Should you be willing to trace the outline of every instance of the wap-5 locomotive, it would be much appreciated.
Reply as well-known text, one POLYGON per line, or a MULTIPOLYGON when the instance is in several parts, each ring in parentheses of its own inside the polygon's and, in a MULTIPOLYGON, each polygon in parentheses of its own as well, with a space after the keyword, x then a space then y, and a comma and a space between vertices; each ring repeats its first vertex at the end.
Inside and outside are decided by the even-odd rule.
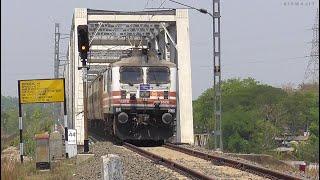
POLYGON ((173 136, 176 117, 176 75, 177 71, 176 64, 168 61, 159 59, 157 54, 151 51, 144 49, 140 49, 134 48, 130 56, 110 64, 107 69, 88 85, 88 119, 92 128, 100 128, 122 140, 151 140, 160 141, 165 140, 173 136))

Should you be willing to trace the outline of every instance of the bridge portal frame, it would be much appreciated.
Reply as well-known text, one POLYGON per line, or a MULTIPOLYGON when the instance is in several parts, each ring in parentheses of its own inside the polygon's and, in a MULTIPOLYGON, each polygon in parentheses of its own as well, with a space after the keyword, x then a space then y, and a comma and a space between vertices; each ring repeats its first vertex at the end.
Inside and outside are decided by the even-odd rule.
MULTIPOLYGON (((168 49, 166 47, 166 53, 171 52, 172 56, 171 61, 175 62, 178 68, 177 75, 177 117, 176 142, 194 144, 193 125, 192 94, 191 77, 190 41, 189 38, 189 24, 188 9, 182 9, 169 10, 159 13, 157 11, 139 12, 126 12, 108 11, 94 10, 83 8, 76 8, 74 12, 71 28, 68 52, 68 58, 69 62, 66 66, 67 73, 65 73, 66 83, 66 88, 68 100, 69 123, 69 128, 77 129, 77 145, 83 145, 84 139, 84 127, 83 104, 83 74, 81 69, 77 69, 81 66, 81 61, 77 50, 78 38, 76 27, 79 25, 86 25, 93 22, 112 23, 169 23, 172 25, 165 30, 171 35, 175 41, 168 49)), ((165 42, 169 41, 165 35, 165 42)), ((100 44, 92 44, 96 46, 100 44)))

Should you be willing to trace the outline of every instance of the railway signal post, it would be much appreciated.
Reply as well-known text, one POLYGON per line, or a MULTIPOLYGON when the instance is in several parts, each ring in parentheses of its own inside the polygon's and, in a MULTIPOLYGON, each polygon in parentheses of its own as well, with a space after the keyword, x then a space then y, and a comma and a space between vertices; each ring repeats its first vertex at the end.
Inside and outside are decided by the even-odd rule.
POLYGON ((82 64, 83 78, 83 105, 84 111, 83 109, 84 121, 84 151, 85 153, 89 152, 89 147, 88 132, 88 128, 87 109, 87 96, 88 98, 87 91, 87 55, 89 48, 88 28, 88 26, 86 25, 78 25, 77 29, 78 37, 78 49, 82 64))

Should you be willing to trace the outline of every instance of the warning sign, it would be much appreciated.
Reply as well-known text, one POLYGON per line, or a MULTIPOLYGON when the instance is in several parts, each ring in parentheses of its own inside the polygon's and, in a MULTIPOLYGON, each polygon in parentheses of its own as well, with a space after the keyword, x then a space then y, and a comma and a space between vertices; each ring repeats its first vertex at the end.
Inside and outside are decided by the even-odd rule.
POLYGON ((39 79, 37 80, 20 80, 18 81, 19 85, 19 90, 20 102, 21 104, 34 103, 42 103, 59 102, 63 102, 64 100, 64 79, 39 79))

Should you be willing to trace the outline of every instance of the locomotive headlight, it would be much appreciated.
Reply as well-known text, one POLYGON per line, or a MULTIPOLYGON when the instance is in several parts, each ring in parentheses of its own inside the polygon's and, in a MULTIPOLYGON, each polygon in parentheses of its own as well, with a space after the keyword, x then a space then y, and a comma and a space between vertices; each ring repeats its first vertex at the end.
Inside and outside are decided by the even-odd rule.
POLYGON ((168 124, 172 123, 173 119, 172 115, 169 113, 164 113, 162 116, 162 121, 164 124, 168 124))
POLYGON ((123 112, 121 112, 118 116, 118 121, 122 124, 126 123, 128 121, 128 117, 127 113, 123 112))
POLYGON ((175 113, 175 109, 168 109, 168 113, 175 113))

